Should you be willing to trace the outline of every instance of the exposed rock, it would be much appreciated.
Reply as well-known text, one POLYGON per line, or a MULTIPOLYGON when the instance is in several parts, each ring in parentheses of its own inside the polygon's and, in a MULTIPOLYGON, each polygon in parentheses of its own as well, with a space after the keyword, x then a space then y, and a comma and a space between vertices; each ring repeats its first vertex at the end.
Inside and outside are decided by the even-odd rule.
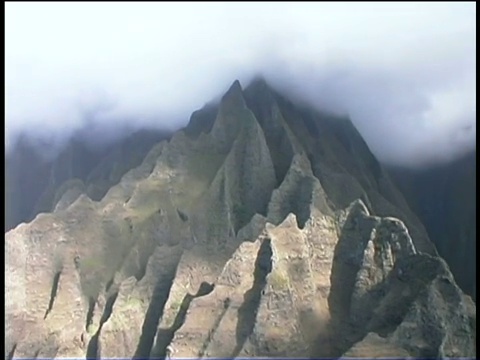
POLYGON ((290 167, 294 154, 302 152, 302 146, 295 136, 286 122, 272 92, 263 79, 257 79, 250 84, 245 90, 244 95, 248 106, 255 115, 264 131, 265 136, 276 173, 277 183, 281 183, 287 172, 290 167))
POLYGON ((58 211, 65 209, 75 201, 81 194, 85 192, 85 186, 83 182, 79 179, 71 179, 64 183, 59 189, 57 193, 53 202, 54 206, 53 212, 58 211))
POLYGON ((210 132, 207 120, 194 124, 153 148, 140 165, 124 174, 118 184, 109 188, 99 202, 91 199, 88 194, 63 191, 55 212, 38 215, 30 224, 23 224, 6 234, 6 357, 108 357, 163 358, 169 348, 175 357, 314 357, 366 356, 423 357, 476 356, 476 307, 458 288, 445 262, 439 258, 424 231, 410 214, 351 123, 301 111, 258 83, 249 90, 246 102, 240 84, 235 82, 222 100, 210 132), (278 153, 286 151, 285 159, 278 153))
POLYGON ((467 356, 475 355, 475 314, 473 303, 454 285, 452 277, 442 260, 428 255, 418 255, 403 223, 395 219, 371 217, 362 202, 355 202, 343 215, 338 234, 335 220, 316 211, 303 228, 299 230, 295 216, 291 214, 278 226, 267 225, 265 234, 260 236, 254 243, 244 242, 225 265, 224 269, 215 281, 215 289, 207 296, 192 300, 170 343, 180 357, 206 356, 213 357, 276 356, 319 357, 344 356, 388 356, 392 357, 457 356, 459 346, 467 356), (442 292, 437 289, 444 276, 450 279, 442 292), (426 330, 433 325, 438 331, 438 336, 426 330), (436 301, 436 307, 432 309, 427 296, 436 301), (405 331, 416 332, 405 336, 405 331))
POLYGON ((271 222, 275 224, 280 223, 291 211, 295 214, 299 222, 299 226, 303 227, 310 215, 310 207, 314 206, 327 215, 332 215, 333 213, 329 206, 329 202, 317 178, 314 177, 310 167, 310 163, 305 154, 296 154, 292 161, 291 166, 282 183, 278 188, 273 191, 271 200, 269 206, 268 217, 271 222))
POLYGON ((413 359, 408 352, 376 334, 377 333, 369 333, 366 337, 356 344, 339 359, 360 358, 385 358, 408 359, 413 359))

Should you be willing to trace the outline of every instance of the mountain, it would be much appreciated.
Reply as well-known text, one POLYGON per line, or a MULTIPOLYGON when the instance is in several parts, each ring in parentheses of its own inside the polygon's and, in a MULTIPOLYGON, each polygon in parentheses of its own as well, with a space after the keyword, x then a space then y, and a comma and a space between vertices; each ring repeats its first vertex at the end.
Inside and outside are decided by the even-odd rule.
POLYGON ((5 158, 6 182, 6 209, 5 232, 24 222, 29 222, 39 213, 53 211, 60 198, 66 191, 74 195, 84 191, 92 200, 100 200, 111 186, 118 183, 125 172, 139 165, 152 146, 160 140, 168 138, 169 134, 165 132, 155 131, 137 131, 118 142, 100 146, 89 145, 80 134, 75 137, 55 156, 46 157, 42 155, 43 149, 33 141, 25 136, 21 137, 5 158))
POLYGON ((164 358, 168 346, 176 357, 374 357, 476 357, 476 307, 472 299, 460 290, 446 262, 439 256, 424 227, 348 118, 319 113, 294 103, 274 91, 260 78, 244 89, 236 80, 219 103, 194 112, 187 127, 153 146, 140 164, 125 173, 100 199, 93 199, 79 188, 74 194, 64 192, 51 212, 41 214, 6 233, 6 357, 164 358))
POLYGON ((476 295, 476 151, 471 151, 460 158, 449 163, 423 169, 416 169, 390 168, 389 170, 411 207, 420 218, 437 248, 439 253, 448 263, 460 287, 475 299, 476 295))

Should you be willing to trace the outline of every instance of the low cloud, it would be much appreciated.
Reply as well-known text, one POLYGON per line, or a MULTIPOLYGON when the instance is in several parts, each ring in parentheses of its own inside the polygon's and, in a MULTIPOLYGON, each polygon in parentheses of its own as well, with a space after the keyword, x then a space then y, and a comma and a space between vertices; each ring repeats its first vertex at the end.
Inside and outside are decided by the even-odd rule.
MULTIPOLYGON (((11 3, 6 3, 6 146, 7 151, 21 132, 54 144, 62 143, 75 131, 86 127, 109 129, 138 129, 145 128, 176 129, 186 124, 192 112, 220 94, 237 78, 245 85, 254 75, 261 74, 277 89, 317 107, 349 114, 375 154, 385 162, 414 166, 430 162, 447 160, 475 146, 476 136, 476 32, 475 3, 167 3, 11 3)), ((97 131, 100 140, 107 131, 97 131)))

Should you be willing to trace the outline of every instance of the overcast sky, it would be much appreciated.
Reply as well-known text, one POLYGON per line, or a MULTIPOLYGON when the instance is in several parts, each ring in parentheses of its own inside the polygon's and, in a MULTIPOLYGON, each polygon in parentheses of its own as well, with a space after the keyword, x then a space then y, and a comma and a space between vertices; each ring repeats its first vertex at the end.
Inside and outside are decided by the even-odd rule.
POLYGON ((6 3, 6 148, 22 130, 42 138, 66 138, 75 130, 87 124, 127 125, 134 128, 151 127, 177 128, 186 125, 191 113, 224 91, 237 78, 245 87, 252 76, 261 73, 273 85, 318 107, 348 113, 376 155, 383 161, 413 165, 453 156, 475 144, 476 90, 476 6, 474 2, 416 3, 323 3, 164 3, 17 3, 6 3))

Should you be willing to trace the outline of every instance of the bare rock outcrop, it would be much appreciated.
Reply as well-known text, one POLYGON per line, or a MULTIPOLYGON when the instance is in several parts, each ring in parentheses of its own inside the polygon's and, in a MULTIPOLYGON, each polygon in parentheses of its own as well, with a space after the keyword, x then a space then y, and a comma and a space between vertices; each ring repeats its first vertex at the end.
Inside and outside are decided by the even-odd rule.
POLYGON ((303 112, 269 90, 260 82, 244 93, 237 81, 222 99, 213 125, 207 118, 152 148, 141 165, 129 171, 98 201, 66 191, 52 213, 38 215, 30 224, 23 224, 6 234, 6 357, 164 358, 167 348, 174 349, 174 357, 339 357, 343 356, 428 357, 474 357, 476 353, 476 307, 470 298, 462 293, 444 261, 439 258, 424 231, 409 214, 401 200, 396 200, 381 169, 350 124, 303 112), (323 135, 311 136, 323 128, 323 135), (284 160, 278 151, 287 151, 284 160))

